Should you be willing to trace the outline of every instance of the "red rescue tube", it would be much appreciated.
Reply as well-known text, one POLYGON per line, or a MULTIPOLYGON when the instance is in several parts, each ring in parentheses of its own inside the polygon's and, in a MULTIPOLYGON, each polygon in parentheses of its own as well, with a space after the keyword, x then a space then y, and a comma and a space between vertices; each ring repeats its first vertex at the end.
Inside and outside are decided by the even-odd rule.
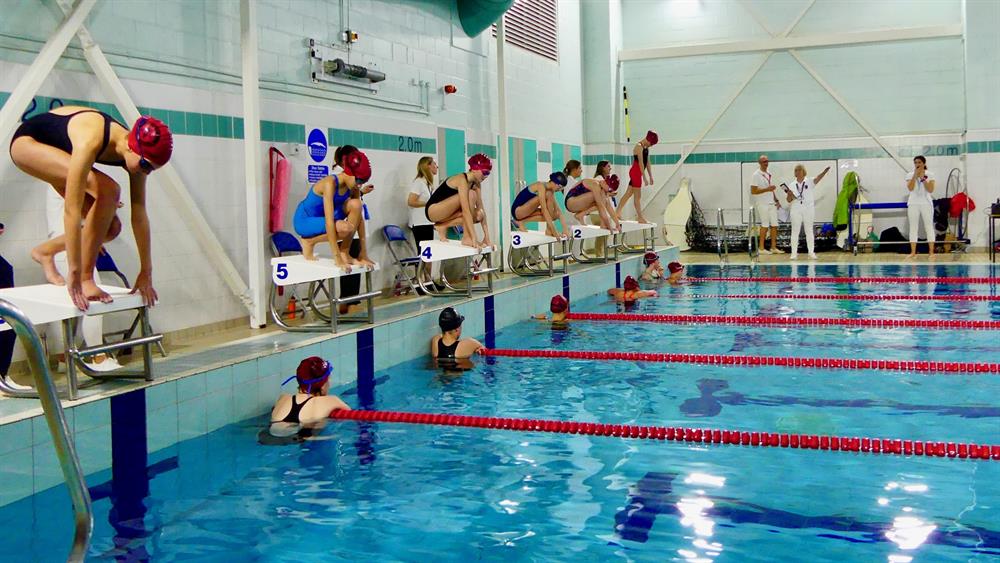
POLYGON ((988 373, 995 374, 1000 372, 1000 364, 994 363, 890 360, 816 358, 796 358, 767 356, 704 354, 656 353, 642 354, 642 358, 632 352, 600 352, 561 350, 540 350, 484 349, 482 355, 503 357, 565 358, 569 359, 642 361, 664 363, 758 366, 802 367, 835 369, 878 370, 932 373, 988 373))
POLYGON ((833 452, 859 452, 884 455, 938 457, 949 459, 972 459, 1000 461, 1000 445, 932 441, 924 442, 886 438, 856 437, 842 437, 823 435, 776 433, 696 428, 615 425, 569 421, 487 417, 434 413, 416 413, 389 411, 335 410, 328 416, 335 420, 373 420, 381 422, 455 426, 501 430, 606 436, 628 439, 665 440, 705 444, 779 448, 818 449, 833 452))
POLYGON ((834 326, 858 328, 925 328, 948 329, 984 329, 995 330, 1000 329, 1000 321, 986 320, 926 319, 883 319, 792 317, 746 316, 695 315, 643 314, 615 313, 568 313, 567 318, 574 320, 597 321, 649 322, 671 324, 713 324, 736 325, 793 326, 834 326))

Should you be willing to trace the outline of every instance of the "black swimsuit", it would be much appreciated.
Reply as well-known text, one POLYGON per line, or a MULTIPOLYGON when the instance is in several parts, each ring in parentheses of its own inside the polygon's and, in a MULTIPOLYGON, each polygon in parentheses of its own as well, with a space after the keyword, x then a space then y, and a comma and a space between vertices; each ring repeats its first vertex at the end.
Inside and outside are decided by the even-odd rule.
MULTIPOLYGON (((24 136, 30 137, 38 142, 61 150, 71 155, 73 151, 73 146, 68 134, 68 124, 73 117, 82 113, 97 113, 105 119, 103 143, 97 153, 99 155, 105 151, 110 141, 110 129, 112 122, 128 130, 129 129, 107 114, 96 110, 81 110, 70 114, 62 115, 49 112, 40 114, 23 121, 14 134, 11 144, 18 138, 24 136)), ((125 166, 125 160, 113 161, 105 161, 98 159, 96 163, 113 166, 125 166)))
MULTIPOLYGON (((448 179, 446 179, 430 196, 425 206, 425 216, 431 222, 428 212, 430 206, 445 200, 459 193, 457 189, 448 185, 447 183, 448 179)), ((466 180, 471 186, 471 182, 468 182, 468 178, 466 175, 466 180)))
POLYGON ((293 395, 291 399, 292 405, 288 414, 279 422, 294 423, 300 423, 300 413, 302 409, 313 397, 311 396, 307 398, 301 403, 297 403, 296 396, 293 395))
POLYGON ((438 359, 455 359, 455 355, 460 341, 456 340, 453 344, 449 345, 445 345, 443 342, 443 336, 438 342, 438 359))

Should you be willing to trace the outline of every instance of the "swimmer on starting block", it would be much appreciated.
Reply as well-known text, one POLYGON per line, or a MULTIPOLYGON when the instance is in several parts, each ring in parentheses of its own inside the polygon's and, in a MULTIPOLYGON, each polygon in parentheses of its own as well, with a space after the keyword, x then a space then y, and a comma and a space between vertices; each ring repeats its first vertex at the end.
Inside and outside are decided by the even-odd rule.
POLYGON ((463 226, 462 244, 474 248, 487 248, 492 246, 481 191, 481 185, 490 174, 492 169, 492 163, 486 155, 479 153, 468 158, 469 171, 449 177, 431 194, 425 206, 425 214, 428 220, 432 221, 441 241, 447 241, 447 229, 454 226, 463 226), (476 223, 480 224, 483 232, 483 239, 477 242, 473 228, 476 223))
POLYGON ((565 238, 565 231, 556 232, 555 220, 562 220, 560 208, 554 197, 555 193, 564 189, 568 182, 567 175, 561 171, 551 173, 547 182, 535 182, 522 189, 515 198, 511 206, 511 218, 519 230, 525 231, 524 224, 530 222, 545 222, 546 226, 545 234, 552 237, 565 238))
POLYGON ((607 178, 585 179, 577 184, 565 194, 565 205, 568 211, 574 215, 580 224, 585 224, 585 216, 593 211, 597 211, 600 217, 600 227, 607 230, 620 231, 620 222, 610 203, 610 193, 616 192, 619 186, 619 180, 617 175, 612 175, 607 178), (613 221, 615 227, 611 226, 613 221))
POLYGON ((269 430, 261 433, 280 438, 296 437, 301 439, 311 436, 315 431, 323 427, 331 412, 335 410, 350 410, 349 406, 337 396, 329 395, 329 378, 332 372, 332 365, 320 357, 312 356, 301 361, 297 369, 296 375, 287 379, 283 385, 295 379, 298 387, 296 394, 281 394, 272 409, 269 430))
POLYGON ((152 283, 150 227, 146 207, 146 175, 168 163, 172 153, 172 135, 167 125, 154 117, 141 116, 130 129, 105 113, 83 106, 63 106, 27 119, 15 131, 9 150, 14 164, 24 172, 50 184, 65 200, 64 223, 66 232, 32 249, 32 258, 41 265, 48 283, 66 286, 74 305, 81 310, 87 310, 89 300, 111 303, 112 297, 96 285, 93 275, 100 246, 120 234, 121 223, 116 216, 121 187, 108 175, 94 168, 95 164, 123 167, 129 175, 129 194, 131 206, 131 223, 139 255, 140 268, 131 292, 140 294, 145 304, 151 307, 158 297, 152 283), (58 273, 54 260, 55 255, 65 250, 67 254, 68 280, 58 273))
POLYGON ((448 307, 441 311, 439 318, 439 326, 442 333, 433 337, 430 344, 432 357, 436 360, 451 360, 468 358, 475 354, 481 353, 485 348, 479 341, 471 338, 461 339, 461 333, 464 316, 460 315, 454 308, 448 307))
POLYGON ((374 263, 367 257, 366 236, 362 218, 363 212, 359 189, 371 176, 372 172, 368 157, 361 151, 354 151, 343 157, 343 172, 325 177, 311 186, 304 200, 299 203, 294 214, 293 223, 296 233, 302 238, 303 254, 307 260, 317 260, 314 251, 315 245, 325 241, 329 242, 335 264, 340 267, 349 270, 351 265, 374 267, 374 263), (356 260, 349 255, 350 244, 356 231, 359 237, 360 253, 356 260))
POLYGON ((631 276, 627 276, 623 283, 623 288, 610 288, 606 293, 613 297, 616 301, 626 303, 632 303, 642 298, 653 297, 658 297, 658 292, 654 290, 641 290, 637 281, 631 276))

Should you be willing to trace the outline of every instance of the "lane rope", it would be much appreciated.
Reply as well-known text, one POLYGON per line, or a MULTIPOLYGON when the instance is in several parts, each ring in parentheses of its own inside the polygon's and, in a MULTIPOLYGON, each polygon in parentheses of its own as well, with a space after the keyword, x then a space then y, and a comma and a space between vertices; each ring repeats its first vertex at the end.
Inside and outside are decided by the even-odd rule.
POLYGON ((905 283, 922 284, 936 283, 945 284, 987 284, 992 285, 997 283, 998 279, 987 277, 897 277, 883 276, 861 277, 800 277, 792 276, 790 277, 694 277, 686 278, 686 281, 695 282, 703 281, 716 282, 751 283, 757 282, 770 283, 842 283, 853 284, 880 283, 901 284, 905 283))
POLYGON ((713 324, 736 325, 789 326, 826 326, 876 328, 926 328, 949 329, 982 329, 995 330, 1000 329, 1000 321, 986 320, 922 319, 888 319, 793 317, 753 316, 699 315, 647 314, 613 313, 568 313, 566 317, 572 320, 591 321, 610 321, 643 322, 674 324, 713 324))
POLYGON ((795 299, 828 300, 882 301, 1000 301, 1000 296, 991 295, 903 295, 839 294, 690 294, 683 297, 694 299, 702 298, 729 299, 795 299))
POLYGON ((612 360, 714 365, 798 367, 830 369, 869 370, 939 373, 1000 373, 1000 363, 988 363, 914 360, 817 358, 803 357, 786 357, 743 355, 620 352, 530 349, 483 349, 482 355, 497 357, 519 357, 576 359, 587 360, 612 360))
POLYGON ((470 416, 450 414, 360 410, 335 410, 329 415, 331 419, 466 427, 525 432, 542 432, 599 436, 706 444, 820 450, 836 452, 933 457, 955 459, 1000 460, 1000 445, 862 437, 852 437, 731 430, 703 428, 621 425, 557 420, 470 416))

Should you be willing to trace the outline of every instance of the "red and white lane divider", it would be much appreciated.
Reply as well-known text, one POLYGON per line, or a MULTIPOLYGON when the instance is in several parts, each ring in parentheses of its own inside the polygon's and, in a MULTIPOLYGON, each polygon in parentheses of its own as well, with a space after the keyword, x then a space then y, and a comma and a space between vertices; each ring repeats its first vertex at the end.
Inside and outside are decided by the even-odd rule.
POLYGON ((903 295, 839 294, 691 294, 683 297, 694 299, 706 298, 725 299, 776 299, 839 300, 870 301, 1000 301, 1000 296, 992 295, 903 295))
POLYGON ((622 425, 554 420, 471 416, 463 415, 361 410, 335 410, 329 416, 333 420, 373 421, 395 423, 455 426, 526 432, 544 432, 707 444, 820 450, 850 453, 865 453, 904 456, 916 456, 1000 461, 1000 445, 860 437, 844 437, 808 434, 796 434, 699 428, 622 425))
POLYGON ((890 360, 784 357, 744 355, 621 352, 523 349, 485 349, 482 355, 498 357, 522 357, 594 360, 612 360, 715 365, 797 367, 831 369, 874 370, 938 373, 961 373, 965 374, 982 373, 1000 373, 1000 363, 909 360, 890 360))
POLYGON ((614 313, 569 313, 566 317, 573 320, 592 321, 610 321, 643 322, 674 324, 709 324, 781 326, 825 326, 879 328, 925 328, 948 329, 984 329, 995 330, 1000 329, 1000 321, 984 320, 924 319, 878 319, 752 316, 694 315, 644 314, 614 313))
POLYGON ((988 284, 993 285, 1000 282, 997 278, 985 277, 899 277, 881 276, 859 277, 792 277, 695 277, 685 278, 690 282, 708 281, 715 282, 751 283, 757 282, 766 283, 842 283, 853 284, 878 283, 901 284, 905 283, 914 284, 928 284, 932 283, 949 284, 988 284))

